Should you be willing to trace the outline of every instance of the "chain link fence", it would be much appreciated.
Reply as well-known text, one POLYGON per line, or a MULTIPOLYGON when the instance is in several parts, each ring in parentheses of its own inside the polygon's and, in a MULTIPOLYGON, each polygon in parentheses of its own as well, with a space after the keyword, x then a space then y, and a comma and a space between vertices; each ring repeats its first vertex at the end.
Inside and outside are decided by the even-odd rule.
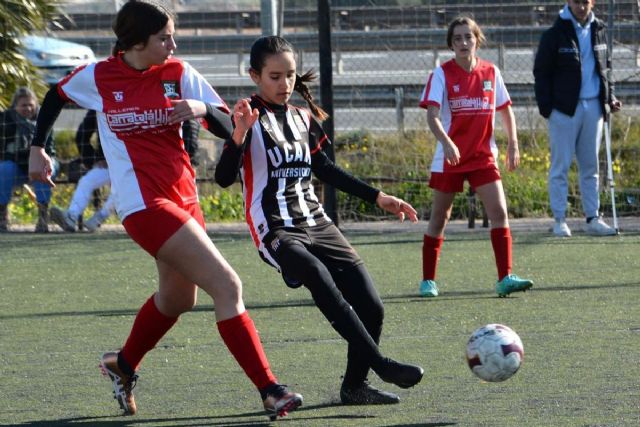
MULTIPOLYGON (((418 100, 431 70, 454 55, 446 46, 446 26, 451 19, 460 14, 470 15, 481 25, 488 42, 479 52, 480 56, 496 64, 501 70, 512 99, 524 153, 542 143, 546 135, 546 124, 538 114, 533 91, 533 60, 541 33, 553 23, 564 2, 558 1, 418 1, 372 1, 344 0, 331 2, 334 120, 336 135, 336 159, 342 166, 420 205, 420 214, 425 217, 428 213, 426 184, 433 142, 427 128, 425 111, 418 108, 418 100)), ((164 2, 177 11, 177 55, 188 61, 205 76, 230 105, 256 90, 247 73, 249 48, 261 31, 261 0, 231 1, 174 0, 164 2)), ((613 74, 624 109, 614 120, 614 138, 629 138, 631 127, 640 110, 640 31, 639 0, 603 1, 596 2, 595 15, 610 24, 609 33, 613 41, 613 74)), ((62 3, 68 15, 61 29, 52 29, 59 37, 90 45, 99 57, 109 56, 114 40, 110 27, 117 2, 76 0, 62 3)), ((317 1, 284 1, 282 33, 298 50, 297 60, 300 69, 319 69, 317 1)), ((203 133, 203 158, 198 175, 206 181, 211 178, 220 143, 203 133)), ((365 212, 357 201, 341 196, 338 212, 342 218, 357 219, 376 217, 380 212, 365 212)), ((615 154, 620 172, 622 163, 637 177, 640 155, 637 144, 628 152, 615 154)), ((545 188, 539 192, 528 196, 537 198, 535 207, 514 213, 521 216, 547 210, 545 188)), ((640 211, 636 196, 639 184, 624 189, 631 213, 640 211)), ((76 128, 81 113, 70 111, 58 126, 76 128)), ((546 159, 541 157, 544 150, 534 150, 542 178, 546 159)), ((466 199, 461 195, 459 216, 466 215, 466 199)), ((573 204, 579 206, 579 192, 575 187, 573 204)), ((305 105, 300 99, 293 98, 294 104, 305 105)))

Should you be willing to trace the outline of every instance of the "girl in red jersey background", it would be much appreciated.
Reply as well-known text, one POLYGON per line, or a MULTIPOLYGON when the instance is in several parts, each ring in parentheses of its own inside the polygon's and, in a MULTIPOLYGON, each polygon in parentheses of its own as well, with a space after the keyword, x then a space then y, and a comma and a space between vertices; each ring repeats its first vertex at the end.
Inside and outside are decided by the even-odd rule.
POLYGON ((447 45, 455 52, 455 57, 433 70, 421 97, 420 106, 427 109, 428 126, 438 141, 432 164, 429 185, 433 190, 433 202, 429 223, 424 237, 422 254, 423 268, 423 279, 420 285, 420 295, 433 298, 439 294, 435 278, 438 259, 455 194, 462 191, 465 179, 482 200, 491 224, 491 240, 498 272, 496 292, 502 297, 516 291, 523 291, 532 287, 532 282, 512 274, 512 245, 505 197, 497 164, 498 152, 494 137, 495 112, 500 113, 508 140, 506 164, 509 171, 515 170, 520 161, 515 121, 510 99, 499 70, 495 65, 478 57, 477 50, 486 40, 477 22, 467 17, 458 17, 449 24, 447 35, 447 45))
POLYGON ((176 47, 173 15, 162 6, 148 1, 132 1, 126 3, 117 14, 113 27, 117 40, 111 57, 76 70, 51 89, 45 98, 32 145, 29 171, 31 179, 50 183, 51 161, 44 151, 43 143, 65 102, 69 101, 96 112, 101 143, 108 165, 117 211, 127 232, 138 244, 155 258, 159 276, 159 289, 147 300, 138 313, 128 338, 120 351, 104 353, 101 360, 102 370, 111 378, 116 399, 126 415, 134 415, 137 410, 132 390, 137 378, 136 371, 143 358, 175 324, 181 314, 191 310, 196 303, 197 287, 201 287, 215 301, 215 313, 218 329, 227 347, 259 391, 266 411, 272 419, 285 414, 302 404, 302 396, 279 384, 271 370, 255 327, 244 306, 240 279, 208 237, 198 201, 194 172, 181 135, 181 122, 204 117, 210 130, 219 137, 230 138, 232 128, 227 106, 204 78, 187 63, 171 57, 176 47))

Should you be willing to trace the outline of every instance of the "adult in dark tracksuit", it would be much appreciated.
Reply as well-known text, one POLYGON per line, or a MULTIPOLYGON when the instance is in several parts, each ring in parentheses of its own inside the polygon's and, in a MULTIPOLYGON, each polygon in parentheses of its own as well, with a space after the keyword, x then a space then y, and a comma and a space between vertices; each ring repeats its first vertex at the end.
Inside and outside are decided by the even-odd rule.
POLYGON ((571 231, 567 225, 565 217, 568 191, 568 172, 575 154, 579 171, 579 182, 582 199, 582 206, 586 221, 585 232, 595 235, 612 235, 616 232, 599 217, 599 171, 598 154, 603 128, 603 119, 608 107, 613 113, 621 109, 621 103, 615 98, 613 82, 610 75, 611 65, 611 54, 608 50, 605 24, 593 14, 594 0, 569 0, 560 13, 553 26, 543 33, 534 62, 535 92, 540 114, 548 120, 551 160, 548 185, 551 209, 555 219, 553 231, 556 236, 571 237, 571 231))
POLYGON ((357 196, 403 218, 407 214, 413 221, 417 220, 415 210, 404 201, 375 189, 336 166, 322 151, 322 147, 330 142, 315 117, 321 120, 327 116, 313 101, 305 82, 313 78, 312 74, 298 75, 292 46, 279 36, 260 37, 251 48, 251 77, 258 87, 258 95, 238 101, 234 110, 235 127, 232 139, 226 141, 215 175, 218 183, 225 188, 233 183, 241 172, 246 218, 253 240, 263 259, 282 273, 286 283, 293 288, 303 285, 309 290, 317 306, 338 333, 349 342, 346 371, 340 393, 343 404, 392 404, 400 401, 397 395, 375 389, 366 380, 370 367, 382 380, 407 388, 417 384, 423 376, 422 368, 393 361, 383 356, 378 347, 384 315, 383 304, 361 259, 324 211, 314 192, 311 175, 346 192, 357 196), (298 91, 307 102, 311 112, 287 104, 293 90, 298 91))

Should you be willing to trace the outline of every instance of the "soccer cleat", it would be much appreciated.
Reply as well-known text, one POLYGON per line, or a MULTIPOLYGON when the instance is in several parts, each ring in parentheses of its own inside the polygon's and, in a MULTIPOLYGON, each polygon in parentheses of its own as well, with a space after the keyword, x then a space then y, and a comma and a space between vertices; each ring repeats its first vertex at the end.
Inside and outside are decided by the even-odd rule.
POLYGON ((348 387, 342 386, 340 392, 340 398, 343 405, 377 405, 396 404, 400 402, 399 396, 393 393, 382 391, 372 387, 366 380, 361 384, 354 387, 348 387))
POLYGON ((49 212, 51 221, 52 221, 59 226, 65 231, 70 232, 76 232, 76 221, 70 216, 68 211, 64 211, 57 207, 52 207, 49 212))
POLYGON ((436 282, 433 280, 423 280, 420 284, 420 289, 419 287, 420 295, 423 297, 434 297, 438 296, 438 288, 436 282))
POLYGON ((597 236, 609 236, 617 234, 616 230, 608 225, 600 218, 593 218, 590 222, 586 224, 585 230, 587 234, 597 236))
POLYGON ((118 353, 114 352, 108 352, 102 355, 100 365, 103 375, 108 376, 112 382, 114 390, 114 398, 118 401, 120 408, 124 411, 123 415, 135 415, 137 408, 132 391, 136 384, 138 377, 137 373, 131 376, 124 373, 118 366, 118 353))
POLYGON ((501 280, 496 283, 496 291, 499 297, 505 297, 511 293, 521 291, 523 292, 529 289, 533 286, 533 282, 531 280, 519 278, 516 274, 509 274, 501 280))
POLYGON ((379 369, 374 369, 374 371, 383 381, 394 384, 401 388, 409 388, 414 386, 420 382, 423 376, 424 372, 423 368, 415 365, 400 363, 388 358, 385 358, 383 363, 379 369))
POLYGON ((276 383, 269 386, 261 392, 264 408, 268 415, 271 421, 275 421, 278 416, 283 417, 303 404, 303 395, 289 391, 286 385, 282 385, 276 383))
POLYGON ((95 232, 101 225, 103 220, 102 216, 99 211, 98 211, 87 220, 84 224, 85 228, 90 232, 95 232))
POLYGON ((571 231, 565 221, 559 221, 554 224, 553 229, 553 234, 558 237, 571 237, 571 231))

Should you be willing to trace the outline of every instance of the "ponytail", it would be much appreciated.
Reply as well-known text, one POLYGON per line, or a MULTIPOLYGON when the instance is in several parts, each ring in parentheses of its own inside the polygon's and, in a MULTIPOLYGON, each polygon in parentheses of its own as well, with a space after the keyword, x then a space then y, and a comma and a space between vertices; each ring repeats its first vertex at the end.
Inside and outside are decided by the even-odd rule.
POLYGON ((314 116, 321 121, 326 120, 329 116, 323 109, 316 104, 312 95, 308 87, 305 83, 317 79, 315 74, 312 70, 308 70, 304 75, 296 74, 296 78, 294 86, 294 90, 299 93, 302 97, 307 103, 314 116))
POLYGON ((112 49, 112 56, 117 56, 119 52, 123 51, 125 50, 120 40, 116 40, 116 41, 112 49))

